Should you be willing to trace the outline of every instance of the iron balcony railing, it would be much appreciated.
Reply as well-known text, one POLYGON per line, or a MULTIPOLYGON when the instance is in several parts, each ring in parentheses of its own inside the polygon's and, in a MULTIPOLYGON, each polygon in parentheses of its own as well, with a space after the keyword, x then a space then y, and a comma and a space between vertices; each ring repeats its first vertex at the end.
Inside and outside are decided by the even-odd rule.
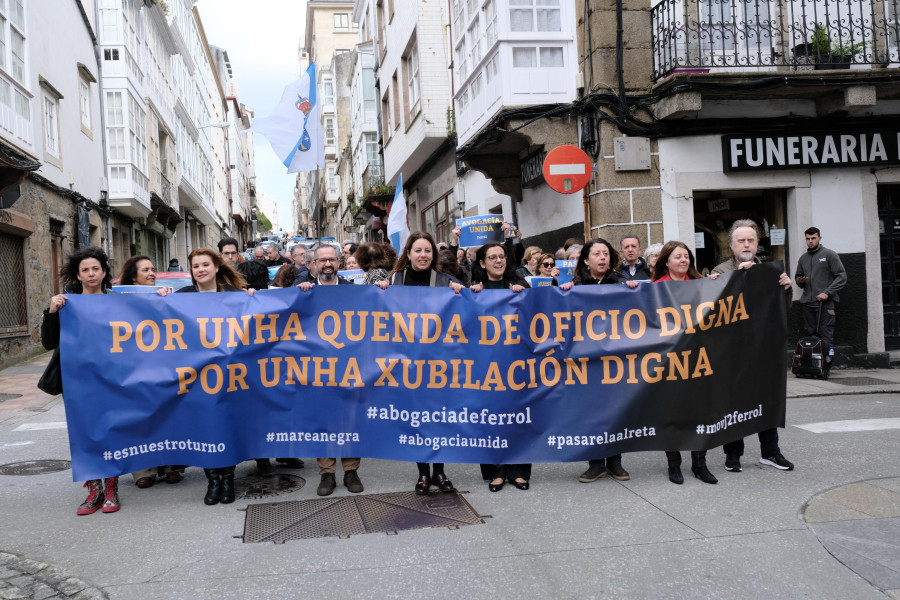
POLYGON ((654 81, 676 72, 707 72, 711 70, 741 71, 758 69, 801 70, 849 68, 851 64, 888 66, 900 60, 900 0, 663 0, 652 8, 652 43, 654 55, 654 81))

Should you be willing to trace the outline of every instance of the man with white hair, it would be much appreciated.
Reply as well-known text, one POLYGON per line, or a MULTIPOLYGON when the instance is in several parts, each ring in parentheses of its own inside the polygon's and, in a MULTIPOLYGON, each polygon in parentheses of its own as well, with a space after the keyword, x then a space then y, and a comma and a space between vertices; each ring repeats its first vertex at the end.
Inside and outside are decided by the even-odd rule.
MULTIPOLYGON (((729 244, 733 254, 732 258, 714 268, 712 273, 722 273, 751 268, 760 262, 756 256, 759 242, 759 229, 755 222, 749 219, 741 219, 734 222, 729 232, 729 244)), ((783 456, 779 447, 777 428, 772 428, 758 433, 761 452, 760 464, 774 467, 780 470, 794 470, 794 465, 783 456)), ((731 472, 742 472, 740 459, 744 450, 744 442, 742 438, 722 445, 726 456, 725 469, 731 472)), ((779 278, 778 284, 789 302, 791 290, 791 280, 785 272, 779 278)))

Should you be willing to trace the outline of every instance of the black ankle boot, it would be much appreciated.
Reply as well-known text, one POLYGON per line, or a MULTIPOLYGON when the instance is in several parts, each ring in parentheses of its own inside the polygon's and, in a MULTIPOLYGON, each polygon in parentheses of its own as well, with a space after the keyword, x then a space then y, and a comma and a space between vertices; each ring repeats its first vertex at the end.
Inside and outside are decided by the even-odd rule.
POLYGON ((203 469, 208 479, 208 487, 207 492, 204 498, 204 503, 207 505, 214 505, 219 503, 222 490, 222 480, 221 475, 215 472, 211 469, 203 469))
POLYGON ((229 504, 235 502, 234 472, 233 470, 222 475, 222 488, 220 498, 220 502, 223 504, 229 504))
POLYGON ((718 482, 717 478, 711 473, 706 465, 706 451, 692 451, 692 465, 691 470, 695 477, 708 484, 717 484, 718 482))
POLYGON ((683 484, 684 480, 680 467, 681 463, 681 457, 680 452, 666 451, 666 453, 668 464, 668 475, 671 482, 679 485, 683 484))

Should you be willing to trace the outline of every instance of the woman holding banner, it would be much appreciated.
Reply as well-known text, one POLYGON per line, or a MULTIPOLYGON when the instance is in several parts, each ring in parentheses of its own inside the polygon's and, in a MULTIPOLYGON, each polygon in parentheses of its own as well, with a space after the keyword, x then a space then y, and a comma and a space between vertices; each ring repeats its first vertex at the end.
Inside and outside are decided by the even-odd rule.
MULTIPOLYGON (((101 249, 94 247, 86 247, 78 250, 70 256, 60 271, 60 277, 64 285, 63 292, 52 297, 49 308, 45 310, 41 330, 41 340, 44 348, 55 351, 51 361, 59 362, 60 319, 58 311, 64 307, 69 294, 93 295, 113 293, 107 256, 101 249)), ((78 515, 94 514, 99 508, 105 513, 117 512, 120 508, 120 502, 118 496, 118 476, 86 481, 83 486, 88 489, 88 496, 76 511, 78 515)))
MULTIPOLYGON (((489 242, 478 249, 473 267, 471 291, 478 293, 485 289, 510 290, 515 293, 520 293, 530 285, 516 274, 509 259, 505 245, 495 242, 489 242)), ((481 464, 482 479, 489 480, 489 491, 498 493, 503 487, 507 480, 519 490, 529 490, 531 471, 531 464, 481 464)))
MULTIPOLYGON (((148 256, 138 255, 129 258, 123 265, 119 278, 118 285, 130 286, 134 285, 143 286, 156 286, 156 269, 148 256)), ((182 474, 186 467, 182 465, 164 465, 131 473, 136 486, 143 489, 148 488, 155 484, 157 475, 161 475, 167 483, 174 484, 179 483, 182 479, 182 474)))
MULTIPOLYGON (((190 271, 193 284, 180 289, 175 293, 194 292, 239 292, 247 285, 242 275, 233 269, 216 251, 206 248, 197 248, 189 254, 190 271)), ((235 497, 234 479, 235 465, 213 469, 203 468, 209 483, 204 502, 208 505, 234 503, 235 497)), ((246 290, 251 296, 255 289, 251 288, 246 290)), ((165 290, 160 290, 159 294, 165 296, 165 290)), ((240 264, 253 264, 250 262, 240 264)))
MULTIPOLYGON (((579 256, 575 269, 573 281, 559 286, 563 290, 569 290, 575 285, 620 284, 622 282, 616 269, 620 262, 618 254, 612 245, 604 239, 598 238, 589 241, 578 250, 579 256)), ((608 475, 617 480, 622 481, 630 480, 630 475, 622 466, 622 455, 618 454, 608 457, 590 460, 588 469, 579 476, 579 481, 583 483, 591 483, 608 475)), ((574 249, 578 245, 574 245, 569 248, 574 249)))
MULTIPOLYGON (((429 287, 450 287, 457 295, 464 286, 456 278, 439 271, 437 246, 430 234, 418 231, 410 234, 402 253, 388 278, 374 283, 383 290, 390 285, 429 287)), ((444 463, 433 463, 429 471, 429 463, 417 463, 419 478, 414 488, 415 494, 426 495, 432 484, 442 492, 453 492, 455 488, 444 472, 444 463)))
MULTIPOLYGON (((694 256, 684 243, 677 241, 669 241, 662 248, 652 271, 651 282, 672 281, 686 281, 703 278, 695 266, 694 256)), ((695 477, 708 484, 714 484, 718 482, 714 475, 710 472, 706 464, 706 450, 702 451, 691 451, 692 466, 691 470, 695 477)), ((671 482, 679 485, 683 484, 684 479, 680 468, 681 464, 681 456, 679 451, 666 451, 668 466, 668 475, 671 482)))

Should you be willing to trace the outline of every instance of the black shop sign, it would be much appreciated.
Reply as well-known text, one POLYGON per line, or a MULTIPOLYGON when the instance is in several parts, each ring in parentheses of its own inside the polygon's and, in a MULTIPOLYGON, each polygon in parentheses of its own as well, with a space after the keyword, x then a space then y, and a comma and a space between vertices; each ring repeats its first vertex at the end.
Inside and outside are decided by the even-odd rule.
POLYGON ((876 131, 848 132, 836 131, 743 134, 722 136, 723 171, 748 171, 795 168, 816 168, 842 166, 879 166, 900 164, 900 129, 889 128, 876 131))

